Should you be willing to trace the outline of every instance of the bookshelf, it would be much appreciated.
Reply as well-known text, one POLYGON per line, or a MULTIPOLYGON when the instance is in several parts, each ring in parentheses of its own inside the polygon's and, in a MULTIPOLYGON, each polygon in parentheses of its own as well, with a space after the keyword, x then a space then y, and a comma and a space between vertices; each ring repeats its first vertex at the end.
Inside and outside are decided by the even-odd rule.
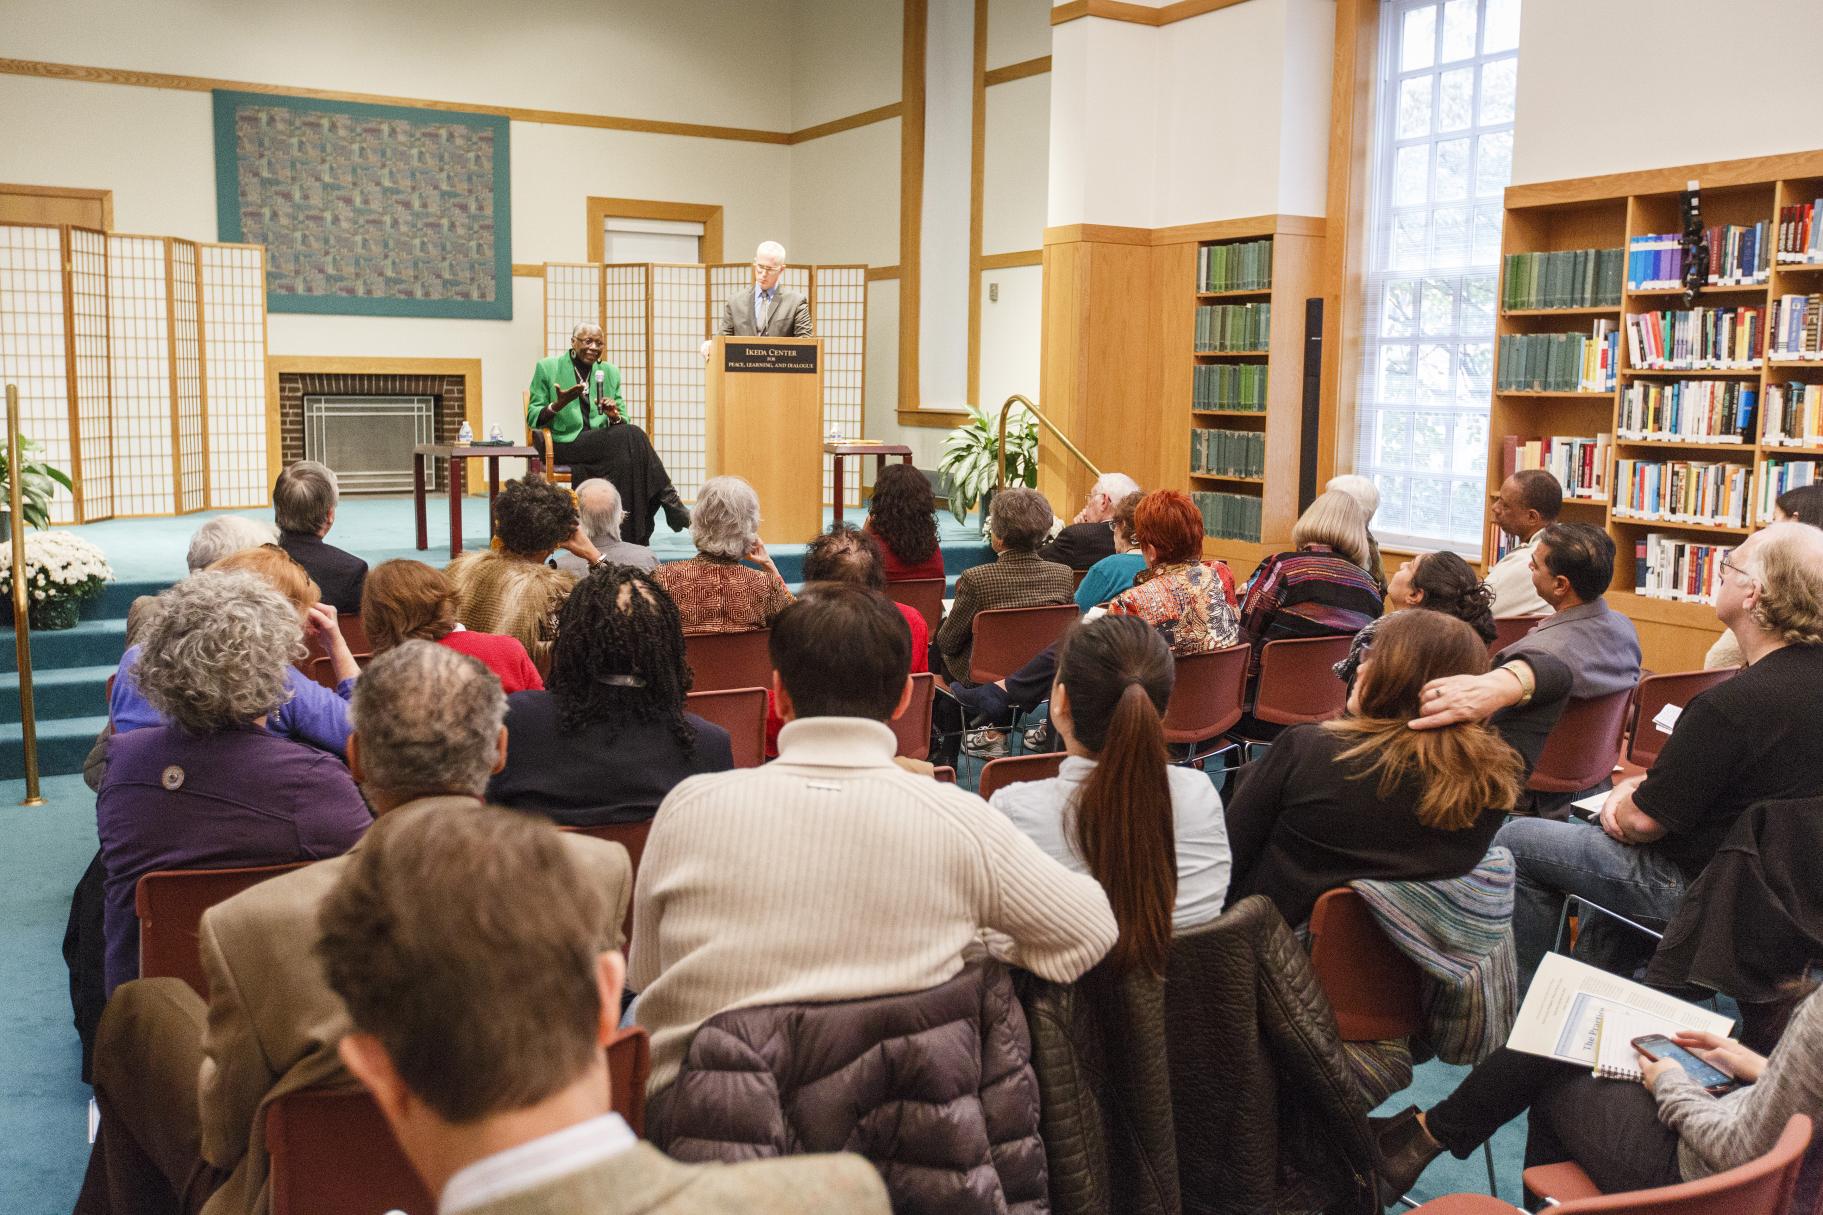
MULTIPOLYGON (((1692 545, 1731 547, 1762 524, 1779 477, 1816 477, 1823 439, 1767 442, 1769 390, 1794 399, 1801 424, 1805 390, 1823 416, 1823 359, 1772 357, 1766 333, 1779 297, 1823 292, 1823 263, 1781 264, 1780 228, 1790 209, 1823 198, 1823 151, 1508 188, 1503 233, 1502 302, 1515 264, 1504 255, 1588 249, 1630 249, 1635 238, 1682 232, 1679 195, 1686 179, 1699 182, 1704 226, 1769 224, 1768 265, 1760 281, 1709 285, 1693 307, 1725 310, 1726 333, 1740 333, 1753 309, 1760 310, 1751 350, 1744 337, 1722 353, 1748 356, 1678 369, 1635 365, 1628 337, 1629 322, 1648 314, 1682 313, 1681 289, 1640 284, 1625 261, 1619 303, 1612 306, 1504 309, 1496 316, 1497 352, 1521 350, 1500 338, 1591 332, 1591 323, 1612 322, 1620 331, 1611 390, 1537 391, 1518 386, 1498 366, 1490 419, 1489 493, 1494 494, 1509 470, 1510 446, 1557 437, 1607 439, 1602 499, 1567 501, 1562 519, 1604 527, 1616 542, 1618 556, 1609 602, 1636 620, 1646 652, 1646 665, 1660 671, 1695 668, 1720 627, 1708 602, 1639 595, 1636 554, 1649 535, 1692 545), (1627 496, 1629 469, 1662 464, 1684 464, 1684 478, 1713 489, 1710 507, 1739 494, 1740 511, 1656 519, 1640 517, 1627 496), (1752 417, 1744 433, 1737 425, 1749 407, 1752 417)), ((1484 539, 1484 560, 1498 559, 1499 539, 1491 525, 1484 539)))

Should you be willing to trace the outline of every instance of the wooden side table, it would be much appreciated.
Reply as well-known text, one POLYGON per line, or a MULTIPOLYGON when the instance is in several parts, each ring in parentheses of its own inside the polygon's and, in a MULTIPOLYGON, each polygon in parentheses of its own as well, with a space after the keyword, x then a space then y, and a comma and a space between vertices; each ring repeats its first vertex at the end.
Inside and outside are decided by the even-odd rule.
MULTIPOLYGON (((911 464, 913 460, 911 449, 907 445, 880 443, 827 443, 823 445, 823 452, 833 457, 833 523, 840 524, 843 518, 845 458, 849 456, 865 457, 871 455, 877 457, 876 478, 885 467, 890 456, 900 456, 902 463, 911 464)), ((861 472, 857 466, 857 480, 861 472)))
POLYGON ((428 549, 425 466, 427 458, 445 458, 448 462, 448 506, 451 559, 463 552, 461 503, 466 490, 466 466, 469 459, 480 458, 488 460, 488 535, 491 541, 493 533, 493 507, 499 491, 499 459, 504 458, 540 459, 540 452, 531 446, 507 444, 419 444, 414 447, 413 476, 416 535, 416 548, 421 551, 428 549))

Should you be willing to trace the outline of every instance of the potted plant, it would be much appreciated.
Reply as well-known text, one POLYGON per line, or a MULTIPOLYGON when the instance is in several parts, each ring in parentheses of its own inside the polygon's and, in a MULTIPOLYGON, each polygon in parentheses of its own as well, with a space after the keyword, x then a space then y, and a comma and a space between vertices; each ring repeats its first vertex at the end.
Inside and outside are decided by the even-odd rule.
MULTIPOLYGON (((998 418, 977 406, 970 406, 968 420, 951 431, 945 439, 938 467, 947 480, 949 508, 959 523, 965 521, 967 513, 980 501, 982 526, 985 531, 989 504, 997 481, 999 454, 998 418)), ((1007 445, 1006 484, 1034 488, 1037 481, 1037 422, 1023 406, 1017 406, 1008 414, 1006 437, 1007 445)))
MULTIPOLYGON (((49 509, 52 496, 59 485, 68 490, 74 488, 67 474, 41 459, 42 447, 23 433, 20 437, 21 477, 20 485, 22 514, 27 526, 42 529, 50 525, 49 509)), ((0 445, 0 537, 10 535, 10 506, 11 472, 5 447, 0 445)))
MULTIPOLYGON (((84 604, 99 594, 105 583, 113 579, 113 573, 99 547, 69 532, 49 531, 27 534, 24 572, 28 599, 28 619, 32 629, 55 630, 74 628, 84 604)), ((0 569, 10 571, 12 556, 11 542, 0 543, 0 569)))

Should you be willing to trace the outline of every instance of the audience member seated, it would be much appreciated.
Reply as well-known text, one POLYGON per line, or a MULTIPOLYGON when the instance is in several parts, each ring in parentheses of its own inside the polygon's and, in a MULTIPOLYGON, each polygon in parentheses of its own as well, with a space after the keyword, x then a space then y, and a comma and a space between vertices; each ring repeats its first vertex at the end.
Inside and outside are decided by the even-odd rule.
POLYGON ((1074 598, 1080 610, 1085 612, 1098 605, 1103 604, 1131 586, 1146 566, 1144 554, 1138 551, 1134 533, 1134 513, 1145 495, 1137 491, 1126 496, 1117 507, 1111 523, 1115 552, 1092 565, 1076 588, 1074 598))
MULTIPOLYGON (((658 567, 658 559, 650 547, 621 539, 621 531, 626 515, 619 492, 609 480, 595 477, 574 487, 582 531, 600 555, 599 560, 625 565, 648 572, 658 567)), ((591 566, 584 559, 567 550, 560 550, 552 556, 557 568, 581 578, 591 566)))
MULTIPOLYGON (((181 979, 139 980, 122 985, 107 1008, 96 1067, 96 1097, 103 1120, 77 1209, 80 1215, 198 1209, 263 1214, 268 1208, 264 1104, 273 1093, 349 1083, 335 1047, 349 1026, 342 1000, 330 989, 315 955, 318 908, 361 850, 267 880, 204 913, 198 945, 211 993, 207 1006, 181 979)), ((478 804, 489 774, 504 761, 504 700, 497 681, 474 660, 437 645, 412 639, 377 657, 356 689, 350 759, 355 777, 382 823, 396 814, 423 815, 429 834, 461 833, 448 813, 466 810, 498 822, 519 823, 522 817, 478 804)), ((566 835, 562 846, 603 904, 595 918, 575 918, 571 926, 613 946, 631 891, 631 865, 620 844, 566 835)), ((422 905, 443 940, 475 941, 482 933, 450 921, 467 907, 491 916, 527 894, 456 882, 448 896, 422 905)), ((468 1009, 484 984, 436 1010, 444 1035, 450 1032, 450 1007, 468 1009)), ((473 830, 460 836, 474 863, 498 863, 493 851, 474 848, 473 830)), ((412 969, 413 989, 430 980, 430 968, 412 969)), ((405 939, 396 933, 371 937, 396 944, 405 939)), ((534 1037, 546 1041, 548 1021, 534 1037)))
POLYGON ((1121 932, 1108 960, 1122 971, 1143 970, 1162 978, 1172 934, 1208 924, 1222 913, 1231 865, 1220 799, 1210 778, 1200 770, 1170 765, 1160 721, 1174 681, 1173 660, 1162 636, 1140 620, 1107 616, 1076 627, 1062 644, 1050 713, 1067 751, 1057 778, 1009 785, 996 792, 991 803, 1060 864, 1095 878, 1107 893, 1121 932))
POLYGON ((354 614, 360 611, 363 583, 368 569, 367 562, 323 540, 334 523, 339 494, 335 473, 323 464, 302 459, 285 468, 275 483, 272 496, 280 546, 302 565, 322 590, 323 600, 340 613, 354 614))
POLYGON ((736 476, 718 476, 704 483, 699 491, 689 531, 699 553, 695 558, 662 564, 653 576, 675 603, 685 633, 716 633, 739 632, 769 627, 793 599, 759 534, 760 506, 756 492, 747 482, 736 476), (743 558, 762 567, 758 570, 741 564, 743 558))
POLYGON ((1410 729, 1426 682, 1437 676, 1484 673, 1489 665, 1486 645, 1468 624, 1439 612, 1399 612, 1378 627, 1372 648, 1362 659, 1345 718, 1289 727, 1242 781, 1225 813, 1233 860, 1229 904, 1256 893, 1270 896, 1290 925, 1303 924, 1320 894, 1358 879, 1431 880, 1464 876, 1479 864, 1521 790, 1521 758, 1493 729, 1468 721, 1435 732, 1410 729))
POLYGON ((889 582, 946 577, 943 557, 939 547, 935 497, 927 476, 909 464, 888 464, 876 478, 865 528, 879 543, 883 551, 886 576, 889 582))
POLYGON ((892 763, 896 738, 887 723, 903 711, 911 694, 909 629, 895 605, 877 592, 834 585, 812 587, 780 617, 771 634, 775 699, 785 720, 779 760, 761 768, 695 778, 678 786, 659 809, 644 854, 636 895, 630 983, 640 994, 632 1016, 652 1032, 652 1094, 668 1086, 698 1025, 721 1010, 750 1005, 838 1000, 927 989, 954 977, 986 932, 993 955, 1053 981, 1072 982, 1114 946, 1118 931, 1107 898, 1092 878, 1068 871, 978 798, 956 787, 907 773, 892 763))
POLYGON ((1089 570, 1096 562, 1115 553, 1112 529, 1112 521, 1120 502, 1129 495, 1140 491, 1140 486, 1129 476, 1119 473, 1105 473, 1092 486, 1081 509, 1069 524, 1039 549, 1039 556, 1075 570, 1089 570))
MULTIPOLYGON (((1463 558, 1445 549, 1413 556, 1399 566, 1389 583, 1387 596, 1392 614, 1415 607, 1439 611, 1468 623, 1487 643, 1497 635, 1490 609, 1492 593, 1463 558)), ((1370 646, 1379 625, 1391 616, 1371 622, 1356 634, 1347 657, 1334 666, 1336 676, 1352 688, 1360 660, 1370 646)))
MULTIPOLYGON (((321 604, 317 588, 300 565, 275 545, 266 545, 227 556, 210 567, 210 571, 251 573, 290 602, 303 629, 310 631, 332 658, 338 685, 335 691, 324 688, 292 664, 293 655, 287 655, 283 678, 288 694, 277 703, 265 726, 270 733, 342 755, 349 728, 347 702, 360 670, 337 626, 335 613, 321 604)), ((109 703, 109 719, 115 736, 144 727, 167 724, 167 718, 141 694, 136 672, 143 648, 134 645, 121 658, 109 703)))
MULTIPOLYGON (((691 680, 677 608, 651 576, 625 566, 601 565, 575 586, 561 611, 547 690, 523 691, 508 698, 507 724, 510 740, 505 768, 488 784, 490 802, 543 813, 563 825, 586 826, 648 819, 676 783, 694 774, 725 771, 733 766, 730 738, 725 729, 684 710, 691 680)), ((712 514, 699 503, 698 520, 712 514)))
POLYGON ((550 567, 546 561, 560 546, 592 566, 600 555, 581 530, 573 496, 567 489, 530 475, 504 487, 494 506, 496 547, 464 553, 451 562, 444 571, 457 592, 457 618, 471 630, 517 637, 541 673, 548 671, 558 611, 575 580, 574 575, 550 567))
POLYGON ((457 621, 457 595, 445 574, 417 560, 393 559, 374 567, 367 577, 363 597, 362 621, 376 656, 412 639, 436 642, 477 659, 500 679, 506 694, 543 688, 544 682, 522 643, 512 636, 471 631, 457 621))
MULTIPOLYGON (((188 573, 196 573, 221 559, 239 552, 277 543, 279 534, 273 526, 243 515, 223 515, 211 518, 201 524, 193 534, 187 550, 186 561, 188 573)), ((135 598, 129 608, 125 644, 129 647, 139 642, 157 599, 157 595, 142 595, 135 598)))
POLYGON ((615 900, 597 876, 576 863, 572 841, 532 819, 471 806, 403 810, 381 822, 323 899, 319 953, 328 984, 349 1012, 337 1053, 370 1093, 440 1210, 465 1215, 669 1215, 737 1211, 768 1215, 885 1215, 889 1208, 881 1178, 857 1155, 823 1155, 725 1165, 682 1165, 643 1142, 611 1107, 604 1045, 616 1030, 625 964, 614 948, 615 900))
POLYGON ((1382 593, 1365 568, 1368 561, 1366 531, 1361 510, 1353 498, 1339 491, 1326 491, 1299 518, 1291 531, 1294 550, 1268 556, 1255 571, 1240 603, 1239 634, 1253 646, 1252 667, 1257 670, 1260 649, 1272 640, 1341 635, 1350 637, 1382 614, 1382 593))
POLYGON ((1812 992, 1803 1000, 1769 1059, 1731 1039, 1704 1032, 1679 1033, 1677 1043, 1742 1083, 1717 1098, 1698 1085, 1675 1060, 1638 1058, 1642 1084, 1594 1077, 1589 1068, 1502 1048, 1472 1070, 1448 1097, 1422 1114, 1414 1106, 1391 1118, 1380 1132, 1382 1198, 1390 1205, 1443 1150, 1465 1160, 1501 1126, 1528 1113, 1525 1167, 1573 1161, 1607 1194, 1675 1185, 1744 1165, 1771 1150, 1792 1114, 1823 1117, 1823 998, 1812 992))
POLYGON ((1585 700, 1632 688, 1640 679, 1641 649, 1633 621, 1610 608, 1604 597, 1614 574, 1615 544, 1605 531, 1586 524, 1559 523, 1546 526, 1531 539, 1534 587, 1553 613, 1502 652, 1507 655, 1553 654, 1570 666, 1573 673, 1572 697, 1585 700))
POLYGON ((1538 593, 1533 580, 1531 560, 1538 533, 1558 519, 1563 499, 1561 486, 1552 473, 1543 469, 1522 470, 1506 478, 1490 506, 1489 516, 1501 531, 1516 538, 1520 543, 1493 566, 1486 579, 1494 594, 1493 612, 1496 619, 1547 614, 1553 609, 1538 593))
POLYGON ((138 925, 133 899, 138 879, 155 870, 255 866, 335 856, 355 843, 371 818, 340 759, 267 732, 264 724, 288 693, 286 673, 302 639, 295 608, 265 583, 249 573, 205 571, 166 590, 134 671, 137 688, 163 722, 120 734, 110 740, 108 767, 95 807, 105 873, 105 981, 108 992, 138 974, 138 925))
MULTIPOLYGON (((1793 521, 1823 529, 1823 484, 1811 484, 1789 490, 1776 497, 1773 512, 1773 522, 1793 521)), ((1744 657, 1732 631, 1724 628, 1717 640, 1706 654, 1704 661, 1704 669, 1737 668, 1745 665, 1744 657)))
POLYGON ((1043 495, 1029 488, 1008 488, 995 495, 990 512, 989 537, 996 561, 966 570, 958 577, 952 606, 939 627, 932 664, 954 681, 966 681, 969 676, 975 614, 987 610, 1043 606, 1070 603, 1076 585, 1069 567, 1039 557, 1036 550, 1052 525, 1052 510, 1043 495))
POLYGON ((1373 581, 1384 591, 1386 587, 1383 558, 1371 525, 1380 503, 1379 489, 1371 478, 1355 474, 1343 474, 1331 478, 1324 490, 1345 493, 1356 502, 1362 513, 1366 543, 1366 570, 1373 581))

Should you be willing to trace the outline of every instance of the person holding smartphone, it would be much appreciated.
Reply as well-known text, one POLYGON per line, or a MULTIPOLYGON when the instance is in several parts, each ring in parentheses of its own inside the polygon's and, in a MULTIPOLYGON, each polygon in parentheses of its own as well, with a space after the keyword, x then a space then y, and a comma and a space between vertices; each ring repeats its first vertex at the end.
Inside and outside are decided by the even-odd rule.
POLYGON ((1604 1194, 1652 1188, 1696 1179, 1744 1164, 1770 1150, 1793 1113, 1823 1118, 1823 999, 1814 987, 1800 1002, 1770 1058, 1761 1056, 1733 1039, 1699 1031, 1636 1041, 1641 1082, 1595 1078, 1586 1067, 1502 1048, 1474 1068, 1451 1095, 1424 1113, 1414 1106, 1380 1123, 1381 1198, 1388 1203, 1408 1191, 1426 1166, 1445 1150, 1465 1160, 1502 1125, 1529 1110, 1525 1167, 1574 1160, 1604 1194), (1694 1078, 1680 1059, 1693 1058, 1700 1074, 1694 1078))

